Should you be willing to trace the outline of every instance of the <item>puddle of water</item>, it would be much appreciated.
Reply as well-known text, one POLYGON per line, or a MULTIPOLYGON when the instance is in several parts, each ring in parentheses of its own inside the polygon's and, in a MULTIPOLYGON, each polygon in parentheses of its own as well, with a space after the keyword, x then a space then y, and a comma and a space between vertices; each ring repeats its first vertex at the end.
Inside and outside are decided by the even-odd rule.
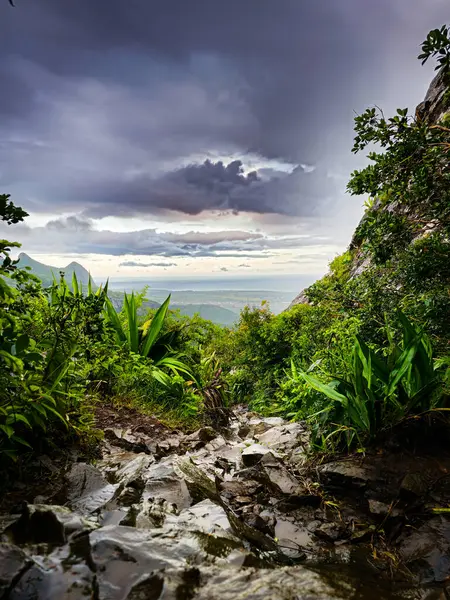
POLYGON ((289 520, 277 519, 275 527, 275 536, 278 541, 278 545, 282 548, 283 552, 285 548, 295 550, 306 548, 312 545, 313 541, 312 535, 307 530, 296 525, 289 520))

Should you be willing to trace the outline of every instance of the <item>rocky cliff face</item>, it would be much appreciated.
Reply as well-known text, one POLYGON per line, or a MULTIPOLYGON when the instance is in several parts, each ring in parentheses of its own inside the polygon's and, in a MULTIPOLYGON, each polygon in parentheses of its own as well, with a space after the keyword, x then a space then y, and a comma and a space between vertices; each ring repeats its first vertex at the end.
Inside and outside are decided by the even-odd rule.
MULTIPOLYGON (((436 124, 450 114, 450 87, 449 74, 441 70, 432 80, 424 100, 416 108, 415 117, 418 122, 424 121, 430 124, 436 124)), ((358 234, 368 216, 364 215, 355 232, 348 248, 353 253, 353 263, 351 267, 351 277, 357 277, 371 264, 370 257, 363 253, 361 249, 364 241, 358 234)), ((372 210, 380 210, 403 214, 412 220, 416 215, 406 207, 395 200, 384 205, 376 198, 372 210)), ((417 239, 439 227, 437 222, 430 221, 414 232, 413 240, 417 239)), ((299 304, 309 304, 307 289, 303 289, 290 304, 289 308, 299 304)))

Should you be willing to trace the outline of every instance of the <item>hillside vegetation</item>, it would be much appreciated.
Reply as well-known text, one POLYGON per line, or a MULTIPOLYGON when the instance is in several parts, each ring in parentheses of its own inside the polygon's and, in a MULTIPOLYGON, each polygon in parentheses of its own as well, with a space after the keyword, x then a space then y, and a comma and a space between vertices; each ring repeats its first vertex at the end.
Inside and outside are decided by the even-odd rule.
MULTIPOLYGON (((353 173, 348 185, 349 193, 368 197, 365 214, 347 251, 332 262, 328 274, 301 294, 304 301, 275 317, 268 306, 243 309, 237 325, 227 330, 197 316, 183 316, 170 310, 170 296, 158 307, 143 310, 144 295, 124 295, 123 307, 112 301, 108 286, 96 288, 74 262, 54 282, 38 272, 43 282, 23 268, 30 259, 23 254, 17 264, 9 258, 10 250, 17 243, 0 242, 3 261, 0 270, 0 457, 5 462, 75 440, 89 445, 102 433, 95 430, 93 415, 99 403, 131 404, 173 422, 189 425, 199 421, 213 408, 244 401, 257 411, 309 422, 314 447, 325 452, 364 447, 397 424, 441 414, 443 419, 449 407, 450 327, 450 118, 446 112, 450 104, 449 69, 450 43, 446 27, 430 33, 424 44, 421 60, 437 56, 439 72, 431 96, 413 116, 403 107, 390 119, 372 107, 355 119, 355 153, 371 148, 368 167, 353 173)), ((5 195, 0 197, 0 217, 10 225, 21 221, 28 215, 5 195)))

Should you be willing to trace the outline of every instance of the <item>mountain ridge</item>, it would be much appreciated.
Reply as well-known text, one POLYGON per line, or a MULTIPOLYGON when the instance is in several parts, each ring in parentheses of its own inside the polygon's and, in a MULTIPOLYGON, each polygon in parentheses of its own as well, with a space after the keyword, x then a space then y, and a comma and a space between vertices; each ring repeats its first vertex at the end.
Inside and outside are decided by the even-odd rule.
MULTIPOLYGON (((64 272, 66 279, 69 284, 72 278, 72 274, 75 273, 79 282, 84 285, 87 285, 90 275, 88 271, 80 264, 75 261, 73 261, 66 266, 60 268, 40 262, 23 252, 21 252, 18 257, 18 264, 19 268, 24 268, 28 267, 30 271, 40 279, 44 285, 52 285, 54 278, 59 279, 61 272, 64 272)), ((91 277, 91 282, 95 285, 92 279, 91 277)))

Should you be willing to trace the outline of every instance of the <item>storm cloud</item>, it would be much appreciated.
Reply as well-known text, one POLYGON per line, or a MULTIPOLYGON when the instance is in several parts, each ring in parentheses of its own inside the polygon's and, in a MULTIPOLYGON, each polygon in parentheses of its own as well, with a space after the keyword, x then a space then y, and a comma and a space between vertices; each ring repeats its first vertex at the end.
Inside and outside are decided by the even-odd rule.
MULTIPOLYGON (((23 248, 39 254, 47 254, 50 248, 56 254, 72 253, 85 254, 101 254, 113 256, 129 255, 171 257, 268 257, 276 250, 318 247, 330 241, 314 235, 268 236, 260 233, 239 231, 219 231, 210 233, 193 231, 185 233, 160 232, 154 229, 125 232, 118 232, 106 230, 97 230, 88 226, 89 222, 85 222, 85 226, 80 229, 79 224, 71 219, 62 219, 58 221, 52 221, 43 227, 29 227, 25 224, 14 226, 14 236, 23 244, 23 248)), ((0 237, 10 237, 11 229, 6 225, 0 223, 0 237)), ((125 266, 137 266, 137 263, 125 266)))
MULTIPOLYGON (((53 216, 45 231, 59 241, 63 230, 82 233, 86 252, 136 253, 207 252, 216 244, 228 251, 270 249, 275 239, 268 229, 261 237, 236 238, 237 225, 224 232, 221 240, 209 244, 202 240, 171 240, 151 231, 122 233, 113 242, 113 232, 95 230, 95 220, 106 217, 165 218, 168 223, 208 214, 250 215, 256 226, 276 227, 278 215, 287 219, 287 228, 305 220, 334 216, 350 230, 356 224, 361 208, 345 199, 345 184, 350 172, 362 162, 350 155, 353 116, 370 104, 379 103, 387 110, 420 102, 430 78, 432 66, 422 69, 416 59, 419 44, 429 29, 445 22, 449 14, 447 0, 379 0, 376 4, 354 0, 307 2, 299 0, 154 0, 17 0, 15 9, 6 2, 0 4, 0 76, 3 84, 0 99, 0 181, 2 189, 32 214, 74 214, 59 220, 53 216)), ((290 238, 282 235, 281 245, 291 244, 290 238)), ((300 245, 305 238, 292 236, 300 245)))

